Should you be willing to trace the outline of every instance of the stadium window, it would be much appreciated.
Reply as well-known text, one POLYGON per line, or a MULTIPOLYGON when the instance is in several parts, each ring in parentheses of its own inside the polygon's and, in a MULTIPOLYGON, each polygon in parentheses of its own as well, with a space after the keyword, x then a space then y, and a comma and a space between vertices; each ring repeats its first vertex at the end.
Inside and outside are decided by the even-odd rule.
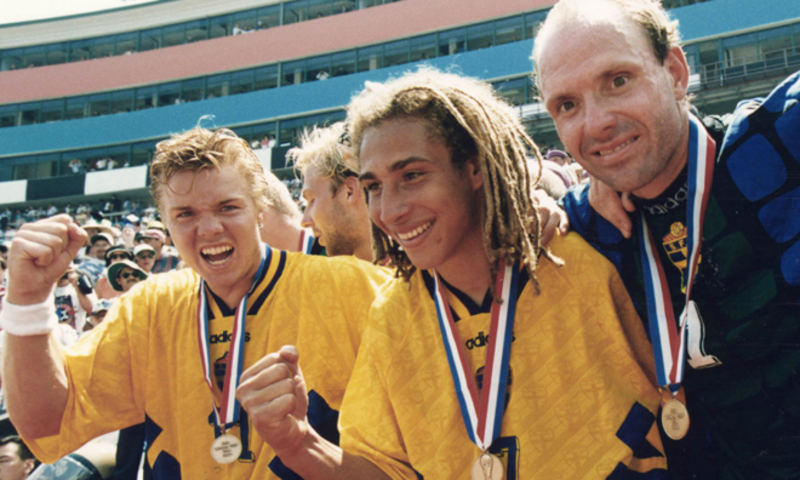
POLYGON ((539 11, 528 13, 524 15, 524 38, 529 39, 534 38, 540 26, 547 14, 547 10, 539 10, 539 11))
POLYGON ((787 51, 791 50, 792 46, 792 26, 778 28, 758 33, 760 48, 765 60, 783 59, 787 51))
POLYGON ((146 51, 155 49, 160 48, 161 44, 161 30, 157 28, 146 30, 141 32, 139 48, 140 51, 146 51))
POLYGON ((22 67, 22 59, 21 55, 22 51, 21 49, 12 49, 3 52, 2 63, 2 70, 12 70, 17 69, 22 67))
POLYGON ((401 40, 384 45, 384 67, 386 67, 408 63, 409 59, 409 40, 401 40))
POLYGON ((208 29, 207 20, 200 20, 196 21, 190 22, 185 25, 185 29, 186 41, 187 43, 205 40, 208 38, 208 29))
POLYGON ((492 23, 485 23, 487 24, 478 25, 467 28, 467 49, 471 51, 486 48, 492 46, 494 41, 494 28, 492 23))
POLYGON ((466 30, 462 28, 438 33, 439 56, 444 56, 451 55, 465 51, 465 44, 466 30))
POLYGON ((229 34, 230 24, 230 20, 229 16, 225 15, 211 18, 209 26, 209 38, 216 38, 226 36, 229 34))
POLYGON ((430 34, 413 38, 409 40, 410 45, 409 56, 409 61, 414 62, 436 57, 436 34, 430 34))
POLYGON ((110 111, 110 103, 111 95, 107 93, 103 93, 99 94, 89 95, 89 115, 92 116, 107 115, 110 111))
POLYGON ((255 70, 254 75, 255 76, 254 85, 254 90, 262 90, 278 87, 278 70, 276 65, 270 65, 270 66, 262 67, 255 70))
POLYGON ((499 82, 493 85, 494 89, 512 105, 522 105, 526 103, 526 89, 527 77, 517 78, 499 82))
POLYGON ((114 42, 113 37, 100 37, 91 41, 91 48, 92 58, 99 58, 111 56, 114 54, 114 42))
POLYGON ((494 26, 495 28, 495 44, 500 45, 518 41, 523 39, 524 28, 523 17, 519 16, 515 17, 496 21, 494 26))
POLYGON ((39 119, 40 107, 40 102, 33 102, 21 105, 20 118, 20 125, 26 125, 38 123, 39 119))
POLYGON ((356 69, 356 52, 352 50, 350 51, 338 53, 331 55, 331 76, 340 76, 355 73, 356 69))
POLYGON ((173 25, 175 26, 163 27, 162 32, 162 47, 167 47, 172 46, 179 45, 184 43, 184 25, 173 25))
POLYGON ((302 83, 303 79, 303 73, 304 61, 296 61, 284 63, 281 66, 282 77, 281 86, 287 86, 302 83))
POLYGON ((137 33, 126 33, 115 36, 115 54, 120 55, 135 52, 137 48, 136 44, 137 40, 137 33))
POLYGON ((70 49, 69 60, 70 62, 77 61, 86 60, 91 58, 91 40, 78 40, 70 43, 70 49))
POLYGON ((139 88, 135 90, 135 109, 138 110, 146 109, 155 107, 157 104, 157 88, 153 86, 149 86, 145 87, 139 88))
POLYGON ((332 11, 332 0, 308 0, 308 19, 312 19, 331 15, 332 11))
POLYGON ((721 40, 724 53, 725 65, 727 67, 740 66, 756 60, 759 54, 757 40, 755 33, 733 37, 721 40))
POLYGON ((0 107, 0 127, 9 127, 16 126, 17 123, 18 109, 16 105, 4 105, 0 107))
POLYGON ((383 67, 381 52, 382 48, 379 44, 375 46, 372 46, 358 49, 357 54, 357 71, 361 72, 374 70, 383 67))
POLYGON ((230 73, 230 85, 229 94, 232 95, 249 92, 253 90, 253 70, 246 70, 239 72, 234 72, 230 73))
POLYGON ((305 64, 305 81, 311 81, 324 80, 330 77, 330 73, 331 69, 330 64, 330 56, 325 55, 319 57, 308 59, 305 64))
POLYGON ((46 58, 45 62, 47 65, 63 63, 67 61, 67 50, 68 48, 66 43, 58 43, 49 45, 45 48, 46 52, 46 58))
POLYGON ((183 102, 191 102, 201 100, 203 97, 204 78, 196 78, 194 79, 183 80, 181 83, 181 90, 180 97, 183 102))
POLYGON ((228 95, 228 91, 227 74, 218 75, 207 77, 206 98, 210 98, 226 96, 228 95))
POLYGON ((334 14, 348 12, 353 11, 357 9, 356 2, 355 0, 340 0, 333 2, 333 6, 332 9, 334 14))
POLYGON ((280 5, 272 5, 274 6, 263 7, 257 10, 257 22, 256 27, 257 29, 272 28, 280 25, 280 5))
POLYGON ((40 120, 42 123, 62 120, 64 116, 64 101, 60 99, 52 100, 42 102, 40 120))
POLYGON ((27 67, 36 66, 41 66, 46 64, 46 58, 45 51, 44 47, 38 46, 26 48, 25 53, 23 61, 23 65, 27 67))
POLYGON ((87 105, 87 97, 83 96, 84 97, 75 97, 66 99, 65 118, 69 120, 82 118, 86 116, 85 113, 87 105))
POLYGON ((297 0, 283 3, 284 10, 283 19, 283 24, 285 25, 302 21, 306 19, 307 3, 305 0, 297 0))
POLYGON ((150 142, 144 142, 133 144, 131 151, 131 160, 130 165, 135 166, 149 164, 155 151, 155 140, 150 142))
POLYGON ((180 91, 180 82, 170 82, 172 83, 162 84, 158 86, 158 97, 157 106, 165 106, 180 103, 180 99, 179 95, 180 91))
POLYGON ((134 90, 123 90, 121 91, 111 93, 110 106, 110 113, 119 113, 131 111, 134 97, 134 90))

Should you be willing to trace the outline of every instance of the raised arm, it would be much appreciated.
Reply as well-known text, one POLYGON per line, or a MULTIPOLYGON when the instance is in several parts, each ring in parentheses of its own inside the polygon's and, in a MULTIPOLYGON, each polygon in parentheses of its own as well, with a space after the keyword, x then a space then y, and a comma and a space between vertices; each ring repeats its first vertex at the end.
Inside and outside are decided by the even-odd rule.
POLYGON ((242 374, 240 386, 237 391, 237 397, 262 439, 271 446, 283 463, 303 478, 310 480, 321 479, 340 480, 378 480, 390 478, 371 462, 361 457, 344 452, 341 448, 320 436, 307 421, 308 398, 305 384, 298 362, 298 352, 293 346, 284 346, 279 351, 264 357, 242 374))
POLYGON ((5 303, 0 319, 5 335, 2 378, 8 412, 17 430, 25 437, 36 438, 57 433, 67 400, 67 383, 61 350, 49 332, 57 324, 51 292, 57 279, 65 272, 79 249, 86 241, 87 235, 67 214, 54 217, 23 225, 13 239, 8 256, 8 285, 5 303))

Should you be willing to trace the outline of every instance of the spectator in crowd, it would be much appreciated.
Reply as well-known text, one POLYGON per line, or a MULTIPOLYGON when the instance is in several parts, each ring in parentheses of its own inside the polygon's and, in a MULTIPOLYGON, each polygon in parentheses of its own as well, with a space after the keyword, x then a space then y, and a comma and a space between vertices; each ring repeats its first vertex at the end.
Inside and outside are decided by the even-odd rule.
POLYGON ((701 120, 692 113, 688 95, 689 65, 680 45, 677 24, 656 0, 562 0, 552 9, 538 33, 533 54, 539 90, 565 147, 598 181, 566 197, 565 204, 572 226, 615 264, 650 331, 664 403, 660 420, 672 478, 740 478, 757 479, 800 478, 800 410, 795 399, 800 398, 800 233, 798 206, 800 143, 800 73, 792 74, 765 98, 740 103, 727 126, 712 118, 701 120))
POLYGON ((125 260, 132 261, 134 257, 131 251, 125 245, 115 245, 107 249, 105 253, 105 269, 95 284, 94 289, 98 298, 104 299, 113 298, 119 296, 120 292, 112 286, 109 276, 111 266, 116 263, 125 260))
POLYGON ((70 327, 76 332, 82 332, 87 314, 91 312, 92 305, 97 299, 87 274, 77 268, 73 264, 61 275, 55 285, 54 294, 55 310, 59 323, 70 327))
POLYGON ((105 252, 114 242, 112 237, 109 233, 103 232, 91 234, 85 255, 81 260, 79 267, 78 267, 81 272, 89 276, 90 280, 93 286, 100 277, 106 266, 105 257, 105 252))
POLYGON ((87 321, 84 325, 84 332, 92 329, 100 324, 104 319, 113 302, 113 299, 97 299, 92 306, 91 314, 87 317, 87 321))
POLYGON ((639 364, 648 354, 646 335, 615 270, 575 234, 554 238, 549 252, 540 245, 538 216, 529 214, 534 208, 526 153, 542 158, 511 107, 495 96, 489 85, 454 75, 424 70, 384 84, 371 84, 348 105, 348 120, 373 223, 379 228, 374 237, 376 257, 389 256, 399 278, 384 287, 373 305, 340 416, 342 450, 321 440, 306 420, 305 395, 296 351, 287 346, 243 374, 239 398, 260 434, 274 447, 282 461, 304 478, 444 478, 602 478, 619 474, 629 478, 649 478, 666 468, 653 418, 660 398, 654 384, 639 364), (486 409, 475 408, 480 394, 486 409))
POLYGON ((238 373, 259 361, 265 353, 293 343, 306 355, 303 367, 309 389, 313 390, 312 420, 320 430, 336 435, 336 413, 348 381, 368 309, 379 286, 389 278, 380 268, 351 257, 329 258, 273 250, 259 240, 258 228, 267 188, 260 163, 248 144, 228 130, 210 131, 198 127, 159 143, 150 170, 151 192, 188 268, 152 276, 115 301, 105 320, 82 340, 79 349, 65 350, 50 347, 51 315, 45 302, 55 280, 84 242, 87 235, 66 214, 23 226, 14 238, 9 252, 10 272, 8 296, 0 321, 6 336, 2 374, 9 416, 38 457, 51 462, 100 434, 144 421, 150 443, 147 454, 155 479, 192 478, 285 478, 291 474, 253 430, 247 415, 235 406, 238 373))
POLYGON ((149 275, 152 271, 155 260, 155 251, 153 247, 146 243, 141 243, 137 245, 133 249, 134 260, 139 267, 149 275))
POLYGON ((37 463, 36 459, 28 448, 23 442, 19 436, 13 435, 0 438, 0 479, 5 480, 24 480, 35 468, 37 463))
POLYGON ((148 274, 135 263, 130 260, 125 259, 114 263, 108 268, 108 276, 109 282, 115 291, 121 293, 127 292, 131 288, 137 283, 147 278, 148 274))
POLYGON ((179 263, 179 257, 165 246, 166 238, 165 229, 155 228, 148 228, 141 233, 141 240, 152 247, 156 253, 155 261, 152 273, 161 273, 170 271, 176 269, 179 263))
POLYGON ((567 188, 577 185, 579 181, 574 171, 569 167, 570 163, 568 154, 562 150, 552 149, 547 153, 543 162, 544 168, 555 173, 561 180, 567 188))
POLYGON ((359 183, 344 122, 338 122, 326 128, 318 127, 310 131, 305 131, 301 137, 300 146, 288 150, 287 155, 303 178, 302 196, 306 204, 302 222, 303 226, 312 229, 315 236, 330 256, 341 255, 353 255, 365 260, 372 260, 371 237, 371 228, 363 191, 359 183))

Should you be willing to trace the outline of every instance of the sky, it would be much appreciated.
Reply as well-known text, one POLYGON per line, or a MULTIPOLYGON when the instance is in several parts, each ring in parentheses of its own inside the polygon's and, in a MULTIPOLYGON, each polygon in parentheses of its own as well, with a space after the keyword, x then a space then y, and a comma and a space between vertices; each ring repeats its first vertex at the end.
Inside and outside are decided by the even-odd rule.
POLYGON ((117 8, 155 1, 156 0, 0 0, 0 24, 12 23, 79 14, 90 12, 117 8))

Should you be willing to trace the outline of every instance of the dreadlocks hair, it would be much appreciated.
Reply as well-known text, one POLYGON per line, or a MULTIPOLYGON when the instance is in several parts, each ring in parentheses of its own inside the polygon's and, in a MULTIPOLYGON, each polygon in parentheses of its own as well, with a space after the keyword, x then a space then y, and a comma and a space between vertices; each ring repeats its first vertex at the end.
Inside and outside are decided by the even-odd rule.
MULTIPOLYGON (((539 236, 540 226, 531 193, 534 184, 527 157, 535 159, 535 182, 540 177, 542 157, 538 147, 525 131, 517 115, 507 103, 496 96, 489 85, 479 81, 427 68, 381 84, 367 82, 365 89, 350 102, 347 113, 353 147, 357 158, 365 131, 387 120, 408 118, 425 120, 431 128, 431 136, 443 139, 451 153, 451 159, 457 168, 463 168, 469 160, 475 159, 484 181, 482 198, 484 212, 483 243, 490 262, 492 277, 496 274, 502 262, 509 265, 519 259, 528 271, 535 287, 539 288, 534 273, 541 253, 550 254, 542 247, 539 236)), ((376 260, 388 257, 396 270, 395 275, 408 280, 416 268, 396 241, 372 224, 373 254, 376 260)), ((497 299, 493 284, 492 295, 497 299)))

